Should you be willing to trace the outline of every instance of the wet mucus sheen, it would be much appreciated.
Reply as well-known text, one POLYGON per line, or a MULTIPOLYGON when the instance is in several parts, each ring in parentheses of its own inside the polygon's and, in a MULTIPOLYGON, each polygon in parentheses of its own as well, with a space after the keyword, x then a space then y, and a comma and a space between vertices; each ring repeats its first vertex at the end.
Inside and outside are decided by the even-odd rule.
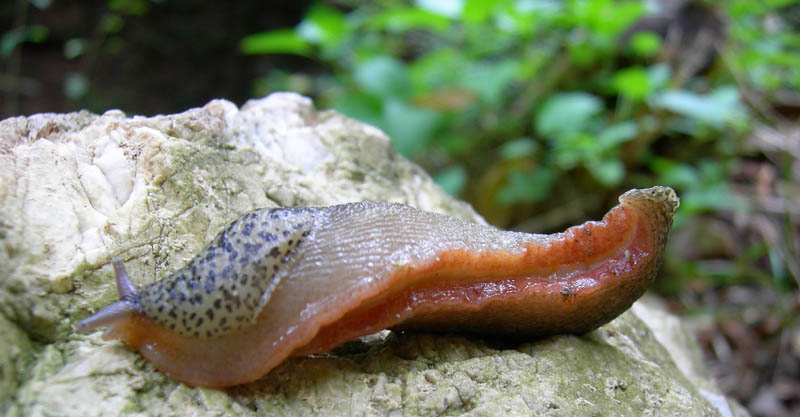
POLYGON ((314 217, 308 209, 271 209, 251 212, 236 220, 193 259, 181 269, 165 279, 155 282, 139 291, 138 304, 140 311, 157 323, 181 335, 196 338, 214 338, 252 324, 295 259, 294 252, 310 234, 314 217))

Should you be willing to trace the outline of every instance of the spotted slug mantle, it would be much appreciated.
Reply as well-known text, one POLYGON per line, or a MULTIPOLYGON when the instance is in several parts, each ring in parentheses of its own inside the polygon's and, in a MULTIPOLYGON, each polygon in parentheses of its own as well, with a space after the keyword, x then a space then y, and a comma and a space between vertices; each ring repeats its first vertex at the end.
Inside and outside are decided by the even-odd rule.
POLYGON ((544 235, 509 232, 397 204, 365 202, 318 208, 256 210, 236 220, 185 266, 167 278, 137 290, 131 284, 120 261, 114 261, 120 300, 78 323, 77 330, 86 331, 105 325, 105 339, 122 339, 172 378, 193 385, 221 387, 246 383, 262 377, 289 356, 325 352, 342 343, 385 328, 492 335, 527 339, 562 333, 581 334, 601 326, 620 314, 642 295, 657 272, 678 201, 673 189, 664 187, 627 191, 601 221, 590 221, 557 234, 544 235))

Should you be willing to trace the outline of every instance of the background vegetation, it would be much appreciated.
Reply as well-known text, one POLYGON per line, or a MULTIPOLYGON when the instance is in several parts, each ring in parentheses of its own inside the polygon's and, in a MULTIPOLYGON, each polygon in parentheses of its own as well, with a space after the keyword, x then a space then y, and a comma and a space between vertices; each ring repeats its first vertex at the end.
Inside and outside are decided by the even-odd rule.
POLYGON ((446 191, 467 200, 493 225, 535 232, 551 232, 602 214, 623 190, 660 184, 674 186, 683 200, 664 267, 656 286, 671 309, 692 319, 713 370, 723 388, 749 406, 756 415, 789 415, 800 412, 800 296, 797 288, 800 277, 800 189, 800 6, 789 0, 670 1, 604 0, 400 0, 273 3, 266 12, 261 2, 224 2, 121 0, 93 1, 81 6, 52 5, 49 0, 19 0, 0 7, 3 23, 0 41, 2 117, 28 112, 85 109, 99 112, 115 107, 137 113, 177 112, 219 96, 237 101, 287 89, 313 97, 320 108, 332 108, 386 130, 398 151, 425 167, 446 191))

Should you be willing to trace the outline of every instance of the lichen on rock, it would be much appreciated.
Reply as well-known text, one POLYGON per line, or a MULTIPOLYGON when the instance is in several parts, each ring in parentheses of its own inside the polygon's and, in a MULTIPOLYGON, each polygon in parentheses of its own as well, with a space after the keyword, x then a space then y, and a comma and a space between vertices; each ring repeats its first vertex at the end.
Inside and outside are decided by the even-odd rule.
POLYGON ((641 303, 604 327, 583 336, 561 336, 520 344, 451 335, 381 333, 341 347, 330 354, 288 360, 258 382, 221 391, 188 387, 171 381, 122 343, 101 341, 100 334, 76 335, 73 324, 117 298, 110 258, 123 258, 135 285, 148 284, 178 269, 234 218, 257 207, 318 206, 365 200, 400 202, 474 221, 483 221, 465 204, 446 196, 420 168, 394 153, 389 139, 380 131, 331 111, 318 112, 309 100, 295 94, 281 93, 247 103, 240 108, 221 99, 176 115, 131 118, 116 110, 98 116, 85 112, 12 118, 0 122, 0 330, 5 335, 0 343, 0 410, 7 415, 100 415, 225 414, 248 415, 560 415, 652 415, 711 416, 745 415, 741 409, 728 403, 698 366, 697 353, 679 325, 659 327, 657 323, 675 319, 641 303))

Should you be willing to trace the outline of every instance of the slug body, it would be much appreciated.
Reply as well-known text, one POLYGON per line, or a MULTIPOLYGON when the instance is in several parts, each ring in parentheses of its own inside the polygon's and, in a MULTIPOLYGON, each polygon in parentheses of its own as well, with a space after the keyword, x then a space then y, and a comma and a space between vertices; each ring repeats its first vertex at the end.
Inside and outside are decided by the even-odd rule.
POLYGON ((216 387, 236 385, 260 378, 289 356, 326 352, 341 343, 386 328, 508 336, 517 339, 564 333, 582 334, 601 326, 625 311, 642 295, 655 276, 678 202, 674 191, 664 186, 626 192, 601 221, 590 221, 557 234, 543 235, 510 232, 396 204, 363 202, 321 208, 265 209, 249 213, 232 223, 187 265, 170 276, 136 291, 119 261, 114 261, 120 300, 77 324, 81 332, 106 325, 105 339, 122 339, 168 375, 187 384, 216 387))

